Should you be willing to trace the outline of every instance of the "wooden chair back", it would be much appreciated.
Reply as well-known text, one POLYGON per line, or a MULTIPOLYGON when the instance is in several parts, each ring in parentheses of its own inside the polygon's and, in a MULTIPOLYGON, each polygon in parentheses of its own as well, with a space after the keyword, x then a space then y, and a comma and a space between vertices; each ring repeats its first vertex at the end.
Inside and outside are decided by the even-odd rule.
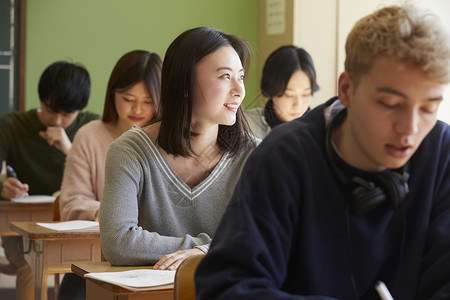
POLYGON ((194 278, 194 274, 197 267, 204 255, 195 255, 187 258, 181 263, 177 270, 175 275, 174 288, 174 300, 195 300, 196 298, 194 278))

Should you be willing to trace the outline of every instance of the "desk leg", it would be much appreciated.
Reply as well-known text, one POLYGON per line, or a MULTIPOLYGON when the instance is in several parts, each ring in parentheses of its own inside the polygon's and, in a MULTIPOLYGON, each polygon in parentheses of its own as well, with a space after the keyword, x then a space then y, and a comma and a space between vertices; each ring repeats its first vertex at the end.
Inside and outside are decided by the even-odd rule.
POLYGON ((58 295, 60 283, 60 274, 58 273, 56 274, 54 274, 54 299, 56 300, 58 295))
POLYGON ((44 259, 43 254, 44 242, 40 240, 34 240, 30 241, 28 238, 24 237, 23 239, 24 245, 25 256, 27 261, 30 265, 32 269, 35 287, 35 300, 47 300, 47 278, 43 274, 44 259))

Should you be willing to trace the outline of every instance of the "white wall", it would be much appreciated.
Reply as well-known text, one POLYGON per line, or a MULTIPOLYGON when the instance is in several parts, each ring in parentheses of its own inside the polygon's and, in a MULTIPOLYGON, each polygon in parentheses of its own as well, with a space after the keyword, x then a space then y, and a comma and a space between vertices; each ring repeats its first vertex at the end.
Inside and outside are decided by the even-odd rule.
POLYGON ((314 107, 324 102, 330 98, 336 95, 337 69, 337 31, 336 27, 337 21, 336 16, 337 4, 337 0, 294 0, 294 31, 293 44, 303 48, 311 55, 314 62, 317 75, 317 81, 320 87, 319 91, 315 93, 311 106, 314 107))
MULTIPOLYGON (((318 82, 321 88, 319 92, 315 94, 312 106, 315 106, 326 101, 332 96, 336 95, 336 85, 338 76, 344 70, 345 48, 346 37, 357 20, 379 8, 390 4, 406 2, 403 0, 317 0, 313 1, 307 0, 294 0, 294 44, 304 48, 310 53, 314 60, 318 77, 318 82)), ((445 24, 450 28, 450 0, 416 0, 422 7, 430 9, 442 18, 445 24)), ((438 118, 450 124, 450 87, 444 95, 444 101, 441 106, 439 111, 438 118)))

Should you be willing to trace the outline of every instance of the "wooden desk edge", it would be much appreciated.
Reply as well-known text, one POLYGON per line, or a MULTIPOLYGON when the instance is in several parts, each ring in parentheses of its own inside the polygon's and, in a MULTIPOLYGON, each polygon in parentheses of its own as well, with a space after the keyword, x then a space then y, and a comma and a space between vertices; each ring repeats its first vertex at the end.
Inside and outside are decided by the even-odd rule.
MULTIPOLYGON (((82 263, 73 263, 72 262, 71 267, 72 272, 81 277, 84 277, 85 273, 86 274, 91 272, 87 271, 85 267, 84 268, 82 263)), ((106 266, 104 267, 110 266, 110 263, 108 262, 100 262, 106 266)))
POLYGON ((2 211, 14 209, 20 210, 24 209, 24 207, 28 208, 32 208, 36 210, 48 210, 49 208, 53 208, 53 202, 35 203, 25 203, 15 202, 7 200, 0 200, 0 211, 2 211))
MULTIPOLYGON (((88 238, 96 239, 100 239, 100 231, 65 231, 67 232, 52 230, 38 225, 36 224, 40 222, 30 221, 22 222, 14 221, 10 223, 10 228, 14 231, 23 236, 31 240, 36 240, 43 239, 47 240, 58 239, 62 239, 66 237, 72 239, 90 239, 88 238)), ((50 222, 44 222, 47 223, 52 223, 50 222)))

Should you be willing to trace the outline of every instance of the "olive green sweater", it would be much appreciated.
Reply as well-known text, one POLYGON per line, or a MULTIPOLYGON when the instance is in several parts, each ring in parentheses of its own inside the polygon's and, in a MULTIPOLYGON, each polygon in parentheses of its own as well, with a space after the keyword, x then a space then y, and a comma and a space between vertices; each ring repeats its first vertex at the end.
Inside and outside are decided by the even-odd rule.
MULTIPOLYGON (((29 195, 49 195, 59 190, 61 185, 65 160, 65 154, 53 146, 48 145, 45 139, 39 137, 39 132, 46 129, 45 125, 41 123, 38 117, 37 109, 33 109, 26 112, 13 112, 0 117, 0 163, 6 160, 7 164, 13 167, 20 181, 29 185, 29 195)), ((99 115, 89 112, 84 112, 79 114, 69 127, 66 128, 67 137, 72 141, 78 129, 90 121, 99 118, 99 115)), ((2 183, 0 183, 0 191, 2 188, 2 183)))

